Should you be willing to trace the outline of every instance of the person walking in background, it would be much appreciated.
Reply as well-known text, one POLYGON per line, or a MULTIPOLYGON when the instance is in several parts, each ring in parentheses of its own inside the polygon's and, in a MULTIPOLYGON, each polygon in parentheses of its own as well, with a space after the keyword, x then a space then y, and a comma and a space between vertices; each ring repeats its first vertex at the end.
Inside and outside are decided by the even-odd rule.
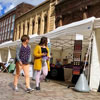
POLYGON ((50 71, 50 66, 49 61, 50 55, 49 54, 49 50, 47 46, 47 38, 46 37, 42 37, 40 41, 39 45, 38 45, 35 47, 33 55, 34 55, 34 70, 36 70, 36 90, 40 90, 40 81, 44 80, 47 75, 48 75, 48 71, 50 71))
POLYGON ((16 73, 14 79, 14 87, 15 91, 18 91, 18 86, 17 88, 18 80, 20 75, 20 71, 23 69, 25 75, 26 87, 26 92, 28 92, 28 93, 32 91, 33 90, 35 89, 30 88, 30 84, 29 71, 29 64, 31 61, 31 48, 29 44, 28 45, 29 41, 29 36, 25 35, 24 34, 21 38, 21 42, 23 42, 17 47, 16 52, 16 73))

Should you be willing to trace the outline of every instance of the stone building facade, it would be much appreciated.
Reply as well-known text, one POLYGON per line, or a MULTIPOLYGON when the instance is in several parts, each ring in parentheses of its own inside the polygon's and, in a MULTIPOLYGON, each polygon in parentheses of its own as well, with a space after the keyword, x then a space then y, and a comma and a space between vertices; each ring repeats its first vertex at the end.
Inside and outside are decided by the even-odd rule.
POLYGON ((93 16, 98 17, 100 17, 100 0, 61 0, 61 1, 60 3, 56 5, 55 9, 56 15, 56 27, 57 27, 71 23, 77 21, 93 16))
POLYGON ((22 3, 18 5, 14 8, 9 11, 2 16, 0 18, 0 43, 11 40, 13 40, 14 32, 15 21, 16 19, 17 18, 21 15, 33 8, 35 7, 29 4, 27 4, 23 2, 24 3, 22 3))
POLYGON ((20 39, 23 34, 31 35, 36 34, 41 35, 39 34, 44 34, 55 29, 55 5, 60 1, 58 0, 45 0, 45 1, 36 7, 24 14, 17 18, 16 21, 15 27, 14 40, 16 40, 20 39))

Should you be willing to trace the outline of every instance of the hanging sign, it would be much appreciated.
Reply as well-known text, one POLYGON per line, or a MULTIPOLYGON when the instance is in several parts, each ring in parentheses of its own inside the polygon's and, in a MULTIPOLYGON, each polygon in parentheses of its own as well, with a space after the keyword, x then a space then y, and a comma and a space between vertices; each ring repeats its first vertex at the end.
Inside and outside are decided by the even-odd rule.
POLYGON ((76 40, 83 40, 83 35, 79 34, 76 34, 76 40))

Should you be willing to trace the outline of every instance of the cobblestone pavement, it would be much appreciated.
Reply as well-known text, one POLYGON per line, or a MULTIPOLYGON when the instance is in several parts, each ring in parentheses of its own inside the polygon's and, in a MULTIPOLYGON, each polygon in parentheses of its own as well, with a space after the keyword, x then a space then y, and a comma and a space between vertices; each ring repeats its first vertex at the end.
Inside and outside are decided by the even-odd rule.
MULTIPOLYGON (((69 90, 63 82, 52 81, 48 82, 42 82, 41 85, 41 91, 36 91, 36 90, 34 91, 30 94, 25 92, 25 81, 24 77, 21 76, 19 80, 19 92, 14 92, 13 89, 13 80, 14 76, 12 74, 4 73, 0 73, 0 100, 100 100, 100 93, 94 92, 86 93, 82 93, 74 91, 72 91, 74 90, 70 88, 69 90)), ((33 81, 31 81, 31 85, 34 89, 35 87, 35 82, 33 81)))

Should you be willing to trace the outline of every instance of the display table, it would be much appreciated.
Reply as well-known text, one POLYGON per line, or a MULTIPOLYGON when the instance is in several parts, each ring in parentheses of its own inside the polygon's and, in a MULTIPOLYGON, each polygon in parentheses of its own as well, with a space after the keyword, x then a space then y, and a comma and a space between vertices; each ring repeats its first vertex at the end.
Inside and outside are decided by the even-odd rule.
POLYGON ((50 71, 48 74, 47 78, 48 78, 56 80, 64 81, 64 79, 67 84, 69 83, 72 84, 76 84, 77 81, 80 75, 73 75, 73 64, 68 64, 66 65, 65 65, 57 67, 53 65, 53 67, 51 64, 50 71))
POLYGON ((50 70, 51 71, 47 74, 49 75, 46 77, 51 79, 64 81, 64 68, 59 67, 61 68, 53 67, 51 67, 50 70))
POLYGON ((72 79, 72 68, 64 68, 64 79, 66 83, 71 83, 72 79))

